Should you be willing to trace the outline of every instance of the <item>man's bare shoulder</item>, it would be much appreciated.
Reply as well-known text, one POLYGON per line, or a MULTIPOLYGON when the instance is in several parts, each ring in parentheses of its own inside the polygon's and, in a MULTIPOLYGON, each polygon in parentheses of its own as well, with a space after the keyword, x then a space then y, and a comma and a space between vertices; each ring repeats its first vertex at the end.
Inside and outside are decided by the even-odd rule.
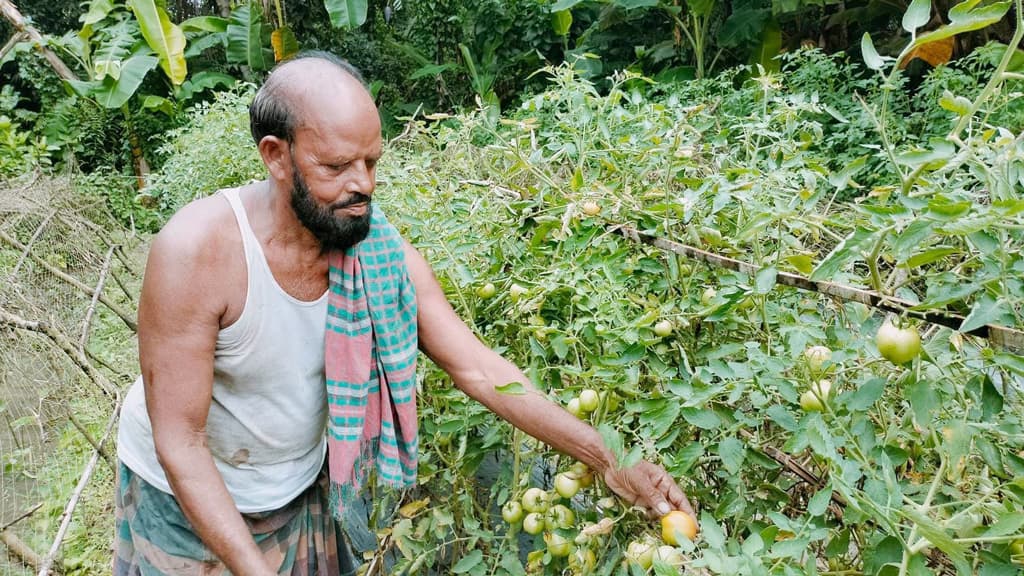
POLYGON ((154 239, 150 251, 150 259, 155 257, 165 264, 179 264, 185 266, 206 265, 215 264, 223 258, 231 256, 231 248, 239 245, 240 237, 234 215, 226 198, 220 194, 195 200, 179 210, 161 230, 154 239))

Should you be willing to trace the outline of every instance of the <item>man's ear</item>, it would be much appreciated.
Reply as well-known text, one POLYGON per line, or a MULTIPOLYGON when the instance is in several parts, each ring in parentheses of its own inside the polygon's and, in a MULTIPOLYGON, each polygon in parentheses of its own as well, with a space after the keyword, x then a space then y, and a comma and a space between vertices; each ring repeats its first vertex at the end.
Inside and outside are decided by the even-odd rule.
POLYGON ((273 136, 266 136, 258 143, 258 150, 263 161, 273 179, 280 181, 290 182, 292 179, 292 170, 293 168, 290 156, 290 144, 286 140, 273 136))

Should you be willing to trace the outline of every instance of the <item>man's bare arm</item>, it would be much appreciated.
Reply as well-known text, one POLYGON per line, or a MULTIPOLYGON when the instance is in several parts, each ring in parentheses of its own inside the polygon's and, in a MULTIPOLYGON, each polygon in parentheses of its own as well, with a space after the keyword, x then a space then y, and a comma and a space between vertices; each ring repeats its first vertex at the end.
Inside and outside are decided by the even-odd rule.
POLYGON ((458 388, 482 403, 502 418, 561 452, 580 460, 599 473, 613 490, 631 503, 638 504, 663 514, 670 509, 679 509, 692 513, 692 509, 683 492, 662 467, 645 462, 627 469, 620 469, 597 431, 552 402, 532 386, 529 380, 519 369, 479 341, 452 309, 428 264, 414 248, 406 244, 406 260, 417 291, 420 346, 429 357, 450 375, 458 388), (512 382, 522 383, 527 391, 521 395, 509 395, 498 392, 495 387, 512 382))
MULTIPOLYGON (((152 425, 157 455, 182 510, 203 541, 234 574, 257 575, 277 574, 266 563, 227 490, 207 445, 205 428, 212 397, 214 350, 226 299, 225 287, 217 284, 226 275, 215 269, 219 246, 210 245, 211 235, 199 235, 210 221, 208 204, 205 208, 187 207, 161 231, 151 247, 139 307, 139 350, 148 410, 152 425)), ((218 198, 201 201, 207 203, 224 201, 218 198)))

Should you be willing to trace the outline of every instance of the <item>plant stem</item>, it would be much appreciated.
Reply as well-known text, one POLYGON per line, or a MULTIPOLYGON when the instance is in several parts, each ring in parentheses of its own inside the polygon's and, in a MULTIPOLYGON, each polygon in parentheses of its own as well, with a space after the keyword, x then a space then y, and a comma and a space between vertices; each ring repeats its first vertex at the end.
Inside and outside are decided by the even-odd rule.
POLYGON ((948 136, 948 139, 961 144, 960 135, 970 122, 974 115, 985 101, 994 93, 998 85, 1006 80, 1006 71, 1012 58, 1016 52, 1016 48, 1024 37, 1024 0, 1016 0, 1015 4, 1016 22, 1015 34, 1009 42, 1001 60, 989 81, 971 105, 969 112, 961 116, 960 120, 948 136))

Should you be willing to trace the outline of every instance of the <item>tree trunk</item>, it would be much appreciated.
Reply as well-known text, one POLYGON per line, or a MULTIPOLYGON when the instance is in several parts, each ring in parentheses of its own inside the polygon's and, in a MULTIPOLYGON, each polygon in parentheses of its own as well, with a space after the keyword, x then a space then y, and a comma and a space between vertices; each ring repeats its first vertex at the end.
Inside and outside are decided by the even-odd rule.
POLYGON ((231 8, 231 0, 215 0, 217 6, 221 17, 226 18, 230 18, 231 8))
POLYGON ((26 34, 33 42, 61 78, 68 80, 78 80, 78 78, 56 54, 47 47, 45 39, 33 26, 26 21, 24 17, 10 0, 0 0, 0 12, 14 27, 18 32, 26 34))

